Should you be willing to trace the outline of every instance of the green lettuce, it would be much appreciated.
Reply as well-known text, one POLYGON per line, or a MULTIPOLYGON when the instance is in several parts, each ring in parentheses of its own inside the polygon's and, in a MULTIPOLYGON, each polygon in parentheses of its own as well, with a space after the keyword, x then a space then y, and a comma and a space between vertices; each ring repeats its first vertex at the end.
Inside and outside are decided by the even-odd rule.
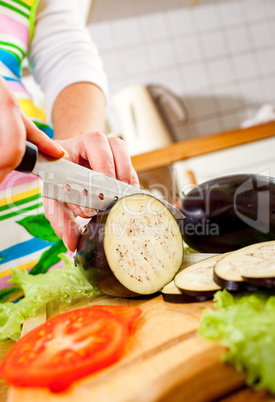
POLYGON ((225 290, 216 293, 214 299, 216 303, 216 311, 210 310, 205 311, 203 318, 200 324, 199 334, 211 340, 217 340, 230 349, 223 358, 234 364, 238 370, 247 370, 247 384, 257 389, 266 389, 275 395, 275 295, 269 292, 242 293, 234 296, 225 290))
POLYGON ((76 296, 81 295, 89 297, 98 296, 101 294, 96 287, 92 286, 81 273, 78 267, 75 266, 72 258, 65 254, 60 255, 64 262, 64 267, 51 270, 45 274, 41 274, 33 275, 29 274, 25 271, 22 272, 16 269, 12 269, 13 275, 9 282, 13 283, 23 290, 24 297, 16 303, 0 303, 0 342, 8 339, 19 340, 22 325, 27 317, 33 317, 38 309, 49 302, 55 300, 70 302, 76 296))

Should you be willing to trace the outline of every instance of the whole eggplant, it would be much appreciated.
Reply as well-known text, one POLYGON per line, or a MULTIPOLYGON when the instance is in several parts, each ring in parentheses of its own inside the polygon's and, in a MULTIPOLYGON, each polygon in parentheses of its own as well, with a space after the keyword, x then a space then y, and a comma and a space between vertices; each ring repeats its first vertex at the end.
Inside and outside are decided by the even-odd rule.
POLYGON ((186 244, 197 251, 211 253, 222 253, 232 251, 251 244, 275 239, 275 178, 267 176, 252 174, 240 174, 221 177, 202 183, 189 192, 180 202, 179 207, 186 217, 182 224, 181 231, 186 244))

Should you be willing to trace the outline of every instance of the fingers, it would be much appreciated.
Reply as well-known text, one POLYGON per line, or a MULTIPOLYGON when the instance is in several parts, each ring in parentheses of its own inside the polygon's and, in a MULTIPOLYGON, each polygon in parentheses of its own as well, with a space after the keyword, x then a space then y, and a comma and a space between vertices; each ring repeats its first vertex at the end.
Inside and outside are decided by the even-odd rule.
POLYGON ((79 163, 96 171, 129 184, 136 186, 139 185, 138 177, 132 165, 130 157, 125 142, 118 138, 114 137, 108 138, 103 134, 99 132, 94 132, 92 133, 88 133, 74 139, 69 146, 71 148, 70 153, 71 158, 75 163, 79 163))
POLYGON ((113 156, 116 174, 116 178, 121 181, 122 181, 131 185, 138 186, 139 184, 138 177, 132 165, 130 156, 127 150, 126 145, 124 141, 118 138, 114 137, 110 137, 108 140, 113 156))
POLYGON ((59 202, 55 200, 51 200, 47 198, 43 198, 43 201, 45 209, 45 216, 49 221, 57 236, 61 238, 67 248, 71 251, 75 251, 77 247, 78 241, 81 233, 81 229, 79 225, 76 221, 74 212, 64 203, 59 202))
POLYGON ((0 77, 0 180, 2 181, 8 173, 19 165, 24 154, 25 148, 26 131, 21 116, 20 108, 16 99, 10 91, 2 77, 0 77))
POLYGON ((79 216, 83 218, 88 218, 96 215, 97 213, 98 212, 94 209, 91 209, 86 207, 82 207, 72 204, 67 204, 68 206, 73 212, 75 216, 79 216))
MULTIPOLYGON (((82 134, 81 136, 65 140, 59 142, 69 151, 70 159, 74 162, 90 168, 105 175, 115 178, 119 180, 135 186, 139 185, 138 177, 132 165, 125 143, 121 140, 115 137, 107 139, 105 135, 98 132, 82 134)), ((95 215, 96 211, 91 209, 83 208, 74 205, 61 203, 45 199, 45 214, 58 236, 62 238, 66 247, 73 251, 76 249, 81 230, 78 224, 75 220, 76 215, 84 218, 88 218, 95 215), (54 211, 50 211, 51 207, 54 211)))
POLYGON ((34 124, 21 110, 17 100, 10 90, 4 79, 0 75, 0 181, 2 181, 8 173, 19 165, 23 157, 25 150, 25 141, 28 139, 36 144, 40 150, 57 158, 63 157, 65 152, 60 146, 50 139, 41 131, 34 124))
POLYGON ((76 139, 72 147, 72 153, 70 152, 71 158, 72 156, 74 162, 78 163, 81 162, 80 158, 84 161, 88 161, 89 165, 91 169, 110 177, 115 178, 116 174, 114 160, 112 152, 107 139, 105 135, 99 132, 94 132, 92 133, 88 133, 81 136, 76 139))
POLYGON ((56 158, 61 158, 68 155, 67 151, 60 145, 49 138, 44 132, 37 128, 35 124, 21 111, 21 116, 25 127, 27 138, 30 142, 32 142, 38 146, 39 150, 43 152, 56 158))

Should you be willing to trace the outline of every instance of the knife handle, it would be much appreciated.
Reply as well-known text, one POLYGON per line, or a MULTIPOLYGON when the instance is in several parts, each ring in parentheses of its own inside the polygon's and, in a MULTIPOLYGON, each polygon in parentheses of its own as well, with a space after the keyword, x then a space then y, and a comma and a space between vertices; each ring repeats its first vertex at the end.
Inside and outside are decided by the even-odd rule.
POLYGON ((21 162, 19 165, 15 170, 25 173, 31 173, 37 161, 38 149, 36 145, 28 141, 26 141, 26 148, 25 153, 21 162))

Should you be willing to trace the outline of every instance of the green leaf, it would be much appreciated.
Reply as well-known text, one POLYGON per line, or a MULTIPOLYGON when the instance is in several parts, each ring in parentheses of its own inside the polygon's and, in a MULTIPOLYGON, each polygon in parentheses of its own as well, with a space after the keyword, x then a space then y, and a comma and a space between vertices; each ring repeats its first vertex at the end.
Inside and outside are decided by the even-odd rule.
POLYGON ((199 333, 206 338, 213 340, 217 340, 230 349, 224 358, 234 364, 238 370, 245 370, 247 373, 247 384, 252 386, 256 389, 266 389, 275 395, 275 297, 274 292, 268 291, 259 291, 251 293, 242 293, 235 295, 224 290, 216 293, 214 299, 216 302, 216 311, 210 310, 206 310, 200 324, 199 333))
POLYGON ((66 252, 66 248, 64 245, 63 241, 59 239, 59 241, 54 245, 50 248, 45 251, 41 256, 37 264, 31 269, 30 274, 33 275, 44 273, 52 266, 59 262, 60 260, 59 254, 64 252, 65 253, 66 252))
POLYGON ((89 298, 93 297, 97 297, 101 294, 95 286, 91 285, 83 275, 78 267, 75 266, 72 258, 65 254, 58 256, 64 260, 64 267, 51 270, 45 274, 30 275, 25 271, 20 271, 16 269, 12 269, 14 275, 9 281, 24 291, 24 297, 16 303, 0 303, 0 342, 9 339, 18 340, 21 332, 21 326, 24 322, 26 318, 34 316, 37 310, 49 302, 55 300, 59 300, 69 302, 74 298, 81 295, 89 298))
POLYGON ((21 330, 22 325, 25 320, 25 318, 17 307, 19 302, 15 304, 7 302, 8 303, 0 304, 0 342, 10 339, 16 341, 20 338, 21 330))
POLYGON ((29 216, 19 221, 17 221, 17 223, 24 227, 32 236, 37 237, 42 240, 47 240, 45 241, 51 242, 60 241, 60 239, 55 233, 49 222, 46 218, 44 214, 37 214, 39 215, 29 216))

